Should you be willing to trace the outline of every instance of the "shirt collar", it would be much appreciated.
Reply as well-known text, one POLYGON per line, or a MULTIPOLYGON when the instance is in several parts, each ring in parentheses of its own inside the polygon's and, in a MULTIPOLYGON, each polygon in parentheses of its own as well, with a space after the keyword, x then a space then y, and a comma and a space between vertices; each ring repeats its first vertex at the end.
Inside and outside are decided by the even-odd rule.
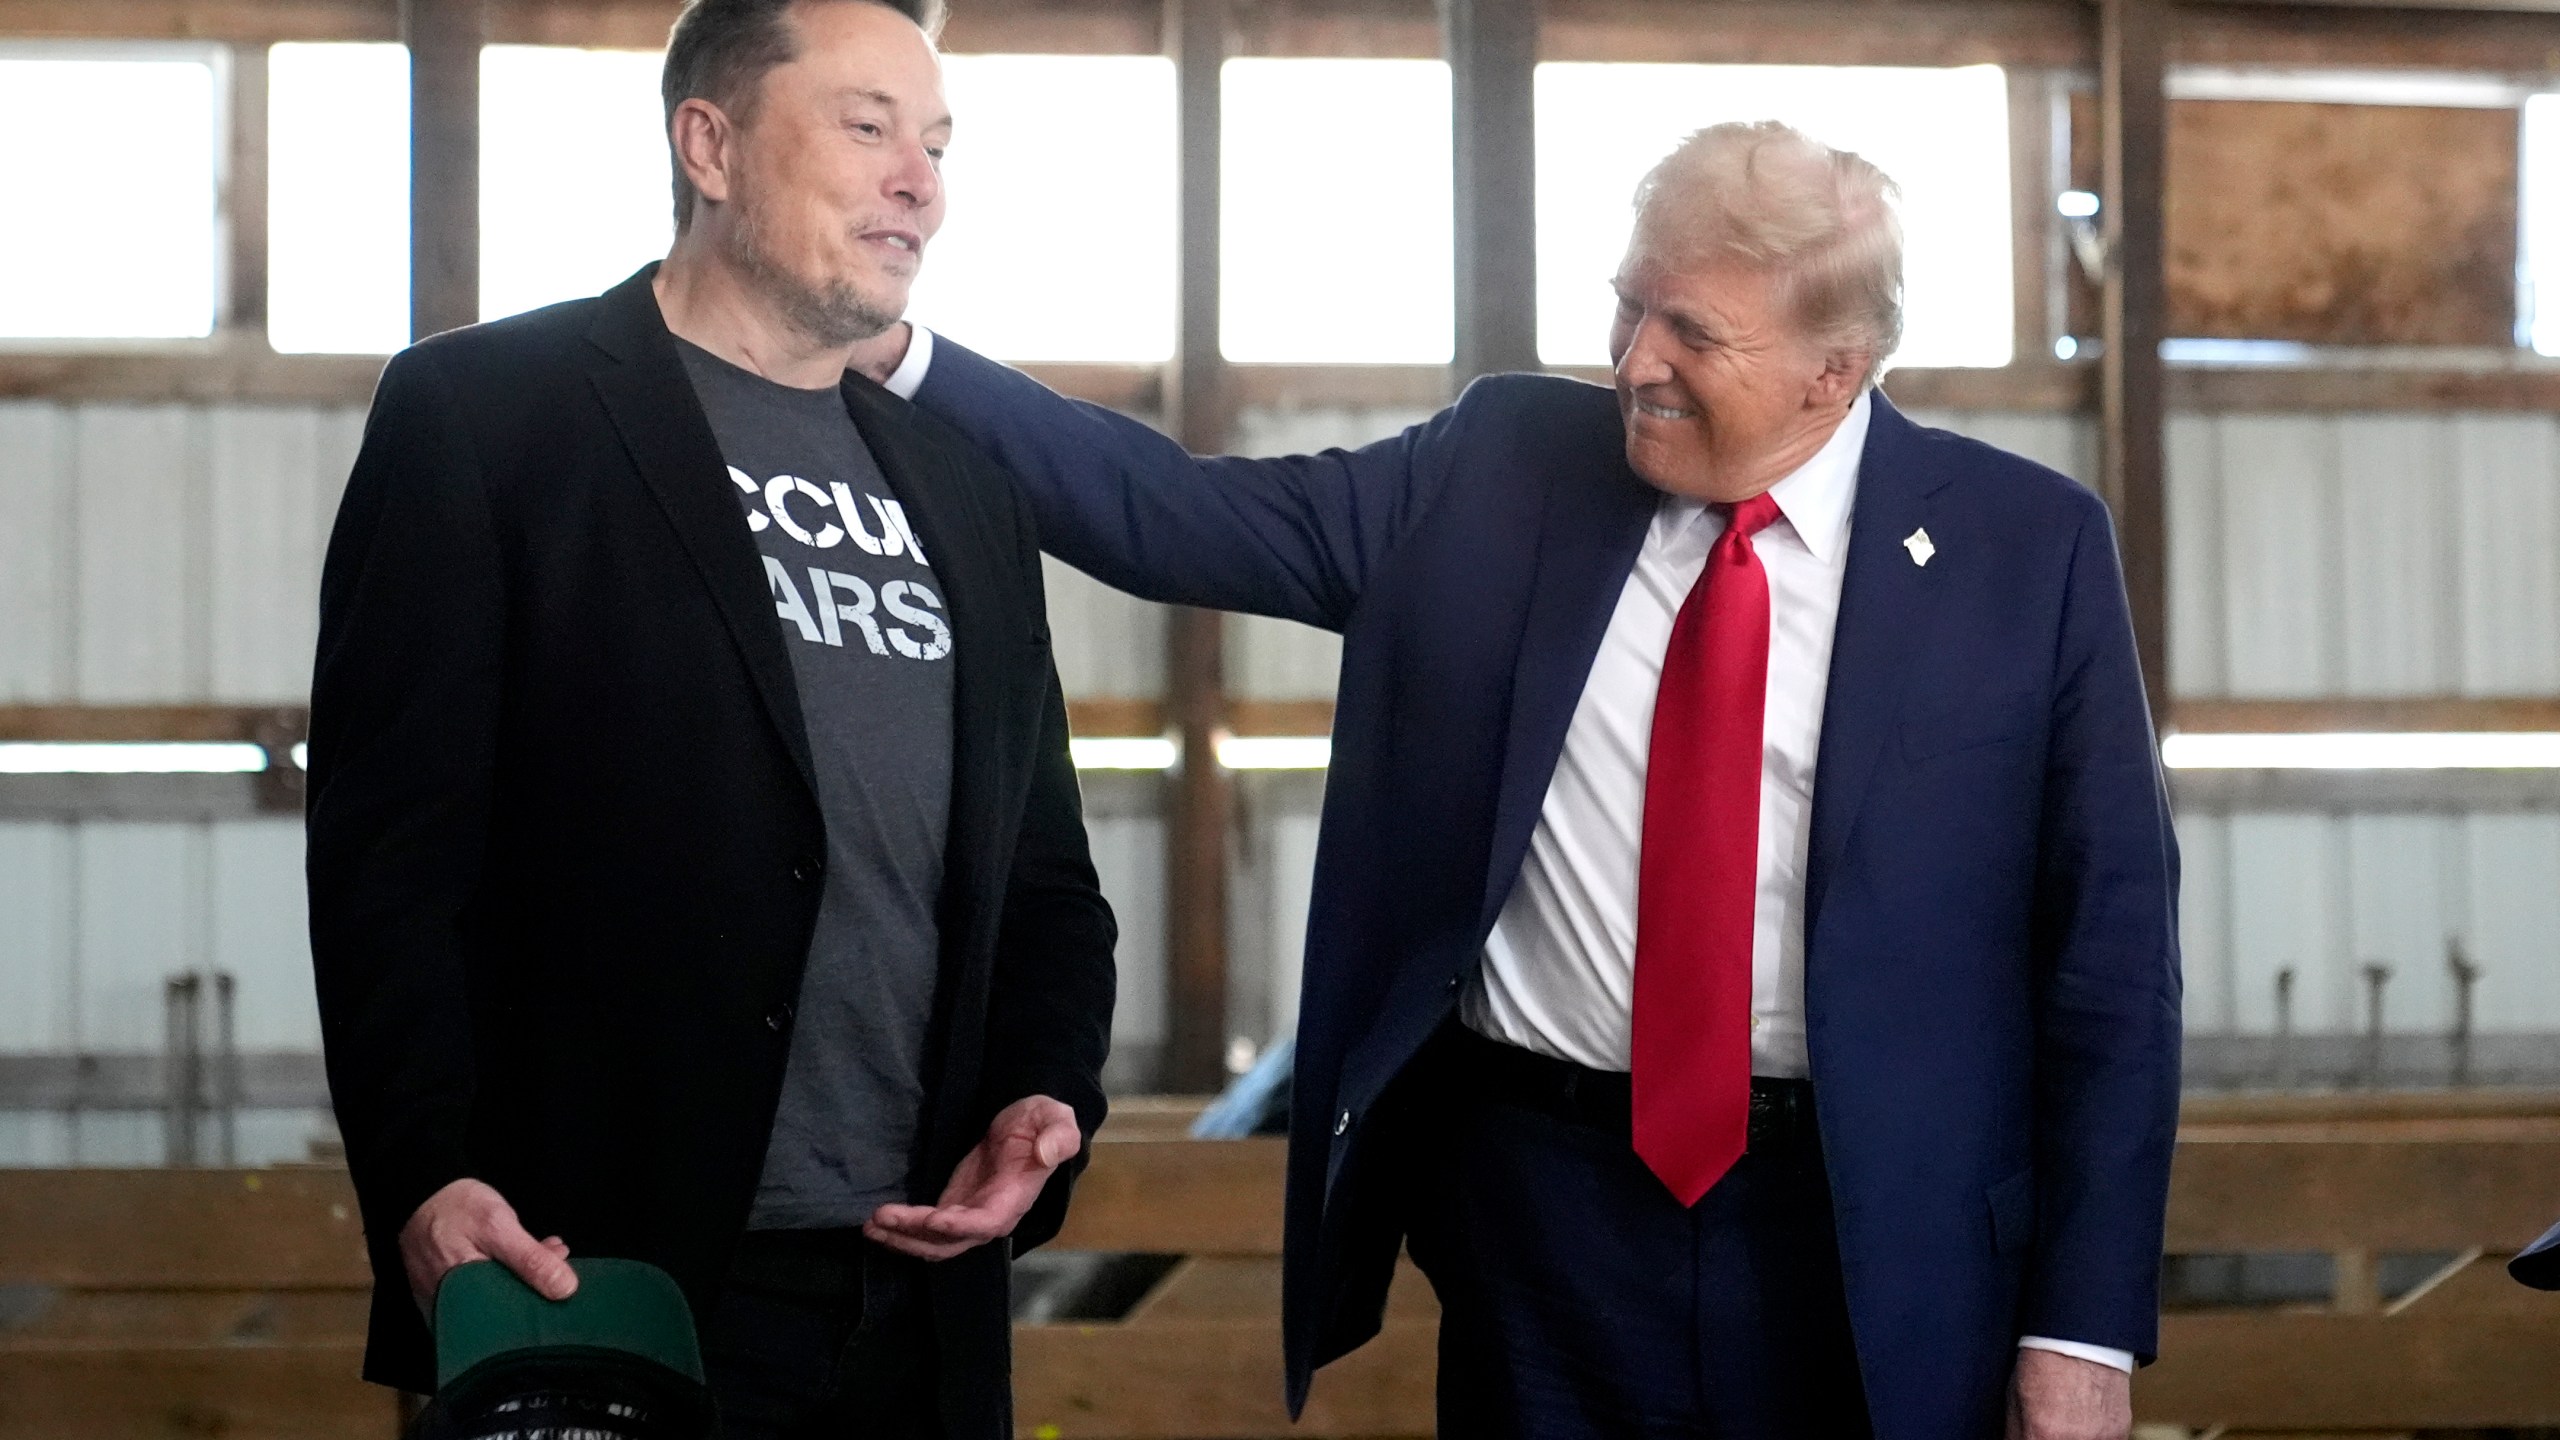
POLYGON ((1817 453, 1769 491, 1782 514, 1817 561, 1829 564, 1845 545, 1860 466, 1873 412, 1872 390, 1862 392, 1830 438, 1817 453))

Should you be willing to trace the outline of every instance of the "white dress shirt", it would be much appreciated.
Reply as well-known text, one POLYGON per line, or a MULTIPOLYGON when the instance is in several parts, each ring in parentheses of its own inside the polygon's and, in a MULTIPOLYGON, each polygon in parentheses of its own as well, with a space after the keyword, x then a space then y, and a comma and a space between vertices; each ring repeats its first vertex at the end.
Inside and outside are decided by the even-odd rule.
MULTIPOLYGON (((1461 1021, 1487 1037, 1601 1070, 1630 1070, 1637 876, 1653 707, 1673 623, 1725 522, 1719 510, 1668 494, 1660 502, 1581 694, 1520 875, 1487 941, 1479 974, 1460 996, 1461 1021)), ((1753 958, 1752 1073, 1777 1078, 1808 1077, 1804 996, 1805 878, 1815 769, 1859 467, 1872 414, 1872 400, 1863 394, 1820 452, 1770 490, 1781 516, 1753 539, 1771 590, 1771 638, 1765 714, 1753 958)), ((914 325, 909 350, 885 387, 911 400, 931 366, 932 334, 914 325)), ((2132 1355, 2105 1347, 2029 1336, 2020 1343, 2132 1370, 2132 1355)))

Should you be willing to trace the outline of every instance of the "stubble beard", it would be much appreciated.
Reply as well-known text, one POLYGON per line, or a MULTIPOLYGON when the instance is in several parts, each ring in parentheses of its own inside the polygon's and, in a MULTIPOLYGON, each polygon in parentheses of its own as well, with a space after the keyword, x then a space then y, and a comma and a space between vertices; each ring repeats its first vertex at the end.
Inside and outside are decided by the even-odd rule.
POLYGON ((776 306, 789 326, 820 347, 848 346, 881 334, 903 316, 866 296, 849 282, 834 280, 814 284, 789 270, 766 243, 764 218, 760 207, 745 205, 729 232, 728 261, 761 293, 776 306))

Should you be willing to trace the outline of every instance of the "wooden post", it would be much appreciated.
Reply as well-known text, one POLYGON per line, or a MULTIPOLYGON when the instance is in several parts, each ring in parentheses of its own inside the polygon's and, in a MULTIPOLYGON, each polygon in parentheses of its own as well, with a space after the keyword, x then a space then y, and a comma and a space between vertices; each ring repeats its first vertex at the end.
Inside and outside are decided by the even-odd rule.
POLYGON ((479 320, 479 59, 485 34, 484 0, 400 0, 401 35, 411 60, 411 332, 413 340, 479 320))
POLYGON ((268 252, 268 49, 263 44, 238 44, 229 48, 229 135, 224 190, 224 212, 228 251, 221 327, 236 338, 263 348, 266 336, 269 257, 268 252))
MULTIPOLYGON (((1180 766, 1170 780, 1166 826, 1168 1033, 1161 1086, 1174 1093, 1218 1090, 1226 1081, 1228 870, 1232 801, 1231 781, 1215 752, 1226 725, 1223 658, 1223 616, 1212 610, 1176 609, 1169 618, 1165 687, 1165 716, 1180 738, 1180 766)), ((1164 395, 1168 428, 1193 453, 1218 453, 1228 442, 1231 404, 1220 336, 1220 168, 1222 144, 1222 70, 1227 48, 1227 0, 1165 0, 1165 41, 1177 67, 1179 211, 1178 340, 1164 395)))
POLYGON ((1455 321, 1453 389, 1482 374, 1539 369, 1536 302, 1534 73, 1539 32, 1536 0, 1440 0, 1444 50, 1452 71, 1455 321))
POLYGON ((2051 298, 2061 262, 2052 180, 2055 153, 2053 83, 2048 71, 2020 66, 2007 71, 2009 122, 2013 259, 2013 366, 2052 364, 2057 313, 2051 298))
POLYGON ((2164 93, 2168 0, 2100 0, 2100 37, 2103 174, 2102 219, 2108 259, 2103 305, 2101 492, 2113 508, 2143 676, 2156 724, 2169 714, 2165 497, 2165 377, 2159 349, 2166 322, 2164 216, 2167 101, 2164 93))

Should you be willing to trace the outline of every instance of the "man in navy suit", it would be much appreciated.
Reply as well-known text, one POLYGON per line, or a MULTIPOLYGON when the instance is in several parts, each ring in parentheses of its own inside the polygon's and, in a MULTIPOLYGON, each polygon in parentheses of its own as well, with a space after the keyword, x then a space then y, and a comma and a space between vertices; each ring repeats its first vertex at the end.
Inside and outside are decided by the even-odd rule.
POLYGON ((1458 1436, 2124 1437, 2132 1367, 2152 1353, 2180 1044, 2174 845, 2107 512, 2087 490, 2015 456, 1907 421, 1872 385, 1900 335, 1901 245, 1890 181, 1864 161, 1766 123, 1701 131, 1648 177, 1618 288, 1614 392, 1549 376, 1493 376, 1425 424, 1361 450, 1267 460, 1195 459, 1136 421, 1061 397, 953 345, 899 329, 860 362, 991 450, 1027 485, 1047 549, 1107 582, 1151 599, 1277 615, 1344 633, 1333 757, 1309 923, 1289 1164, 1285 1322, 1289 1399, 1302 1404, 1314 1368, 1373 1335, 1400 1242, 1441 1296, 1440 1433, 1458 1436))

